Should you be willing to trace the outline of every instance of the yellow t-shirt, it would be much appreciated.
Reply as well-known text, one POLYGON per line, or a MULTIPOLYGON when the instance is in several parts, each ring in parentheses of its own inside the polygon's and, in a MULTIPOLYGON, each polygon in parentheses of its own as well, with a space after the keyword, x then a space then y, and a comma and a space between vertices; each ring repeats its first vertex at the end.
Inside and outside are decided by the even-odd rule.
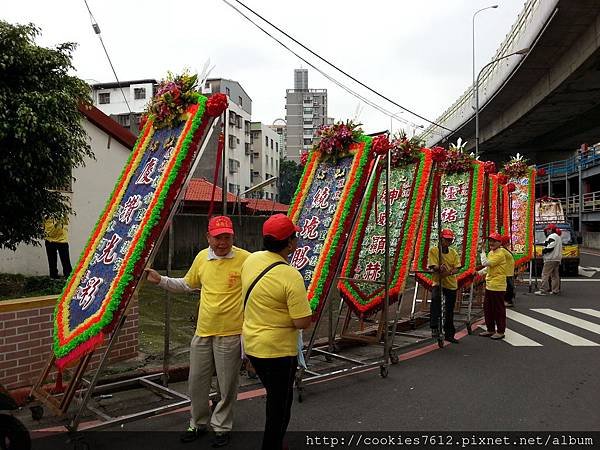
POLYGON ((66 222, 63 223, 54 221, 53 219, 47 219, 44 221, 45 239, 50 242, 61 243, 68 243, 68 226, 66 222))
MULTIPOLYGON (((451 247, 448 248, 448 253, 442 253, 442 264, 444 264, 451 269, 457 269, 461 267, 461 260, 456 250, 451 247)), ((448 289, 455 290, 458 288, 456 275, 448 275, 442 279, 442 287, 448 289)), ((439 266, 438 247, 431 247, 428 253, 428 266, 439 266)), ((434 286, 439 284, 439 274, 434 273, 432 277, 434 286)))
POLYGON ((487 256, 488 262, 488 269, 486 277, 486 289, 493 291, 506 291, 507 284, 506 281, 506 258, 505 253, 501 247, 494 251, 490 251, 487 256))
MULTIPOLYGON (((245 354, 261 358, 272 358, 298 355, 297 346, 298 332, 293 323, 293 319, 298 319, 306 317, 312 314, 307 298, 307 295, 302 275, 294 268, 286 264, 276 266, 263 276, 252 290, 246 305, 243 327, 243 337, 245 354)), ((268 251, 258 251, 249 256, 242 268, 242 298, 244 298, 249 287, 261 272, 272 263, 279 261, 287 262, 279 254, 268 251)))
POLYGON ((187 284, 194 289, 201 288, 201 293, 196 332, 197 336, 229 336, 241 334, 243 319, 243 299, 241 295, 241 269, 244 262, 251 253, 233 246, 233 258, 228 258, 208 260, 208 248, 199 252, 184 278, 187 284))
POLYGON ((507 277, 512 276, 514 276, 515 268, 515 263, 513 255, 509 250, 503 247, 501 247, 505 255, 506 261, 506 275, 507 277))

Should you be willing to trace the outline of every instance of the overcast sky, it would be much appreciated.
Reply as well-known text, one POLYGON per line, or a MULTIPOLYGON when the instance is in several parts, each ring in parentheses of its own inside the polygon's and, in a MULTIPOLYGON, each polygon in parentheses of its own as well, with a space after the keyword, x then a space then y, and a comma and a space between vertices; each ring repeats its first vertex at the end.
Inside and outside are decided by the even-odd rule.
MULTIPOLYGON (((480 68, 493 57, 524 5, 524 0, 344 0, 245 0, 245 4, 254 9, 313 50, 378 91, 430 119, 435 119, 472 84, 472 15, 477 10, 495 3, 500 7, 479 13, 476 20, 476 70, 480 68)), ((253 120, 268 123, 285 116, 285 90, 293 87, 293 69, 309 68, 309 88, 327 88, 329 98, 329 116, 339 119, 358 118, 366 132, 390 128, 390 118, 349 94, 306 65, 239 15, 221 0, 177 1, 88 0, 120 80, 163 78, 168 70, 179 72, 186 67, 198 72, 208 58, 215 67, 210 76, 238 80, 253 100, 253 120)), ((89 15, 83 0, 20 0, 3 2, 1 18, 12 23, 32 22, 43 29, 38 44, 48 46, 67 41, 79 43, 73 60, 78 76, 89 81, 115 81, 99 41, 92 29, 89 15)), ((393 113, 398 109, 366 91, 314 58, 305 56, 322 70, 393 113)), ((418 124, 427 124, 405 112, 402 116, 418 124)), ((395 120, 394 129, 404 125, 395 120)), ((414 131, 410 126, 404 126, 410 134, 414 131)))

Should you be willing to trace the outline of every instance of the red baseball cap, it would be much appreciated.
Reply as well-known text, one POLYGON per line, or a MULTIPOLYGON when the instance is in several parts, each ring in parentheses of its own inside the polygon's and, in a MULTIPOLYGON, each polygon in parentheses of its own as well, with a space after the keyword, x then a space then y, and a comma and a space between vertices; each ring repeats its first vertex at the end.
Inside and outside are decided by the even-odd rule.
POLYGON ((549 231, 554 231, 556 229, 556 225, 554 224, 548 224, 544 229, 544 231, 551 230, 549 231))
POLYGON ((208 226, 208 232, 213 238, 221 234, 234 234, 233 226, 232 222, 230 218, 226 216, 215 216, 210 219, 208 226))
POLYGON ((269 236, 279 240, 283 240, 288 238, 295 232, 301 231, 301 228, 295 225, 287 215, 283 214, 275 214, 265 221, 263 225, 263 236, 269 236))
POLYGON ((442 229, 441 232, 441 237, 444 238, 449 239, 453 239, 456 237, 451 229, 442 229))
POLYGON ((503 245, 506 245, 510 243, 511 239, 509 235, 503 235, 502 237, 502 241, 501 241, 503 245))
POLYGON ((500 242, 503 242, 503 236, 496 232, 492 233, 488 236, 488 239, 493 240, 500 242))

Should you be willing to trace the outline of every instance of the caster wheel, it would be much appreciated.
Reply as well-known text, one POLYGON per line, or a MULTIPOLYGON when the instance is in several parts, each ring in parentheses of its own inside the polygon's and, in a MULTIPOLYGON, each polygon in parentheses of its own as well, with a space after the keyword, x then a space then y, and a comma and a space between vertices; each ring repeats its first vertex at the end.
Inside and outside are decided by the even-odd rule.
POLYGON ((44 415, 44 409, 41 405, 38 405, 30 407, 31 415, 33 420, 38 421, 42 419, 44 415))
POLYGON ((438 347, 441 348, 445 347, 444 346, 444 342, 443 339, 438 339, 437 344, 438 342, 438 347))
POLYGON ((390 360, 391 364, 395 364, 394 365, 399 363, 399 357, 395 351, 390 351, 389 357, 390 355, 390 360))
POLYGON ((388 374, 388 367, 386 366, 381 366, 380 369, 380 376, 383 378, 387 378, 388 374))

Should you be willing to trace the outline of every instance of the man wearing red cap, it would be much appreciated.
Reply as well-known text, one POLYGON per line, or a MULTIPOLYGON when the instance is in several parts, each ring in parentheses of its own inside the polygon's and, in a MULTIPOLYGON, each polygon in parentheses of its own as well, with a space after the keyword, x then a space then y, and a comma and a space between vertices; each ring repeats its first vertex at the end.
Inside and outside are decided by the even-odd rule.
POLYGON ((439 320, 441 312, 441 296, 443 291, 445 302, 445 319, 444 328, 445 340, 454 343, 460 343, 454 336, 456 331, 453 321, 453 315, 456 298, 456 294, 458 286, 456 276, 461 265, 460 257, 454 248, 450 247, 455 238, 454 233, 449 229, 442 229, 440 245, 442 256, 440 265, 439 251, 438 246, 431 247, 428 253, 428 268, 434 272, 432 295, 430 310, 430 326, 432 330, 432 337, 437 338, 441 330, 439 328, 439 320))
POLYGON ((478 267, 480 274, 486 273, 485 283, 484 314, 487 331, 480 333, 481 337, 490 337, 493 339, 503 339, 505 335, 506 321, 506 308, 504 303, 506 291, 506 258, 504 252, 501 248, 503 237, 498 233, 492 233, 488 238, 490 252, 486 255, 483 249, 480 256, 482 265, 478 267))
POLYGON ((265 388, 267 393, 265 426, 262 446, 263 450, 282 450, 283 440, 291 415, 291 407, 293 399, 293 385, 298 362, 298 330, 308 328, 311 322, 312 312, 308 302, 304 282, 300 272, 288 264, 287 259, 295 251, 298 239, 296 233, 301 230, 284 214, 278 214, 269 218, 263 225, 263 242, 265 251, 256 252, 249 256, 242 268, 242 292, 246 302, 243 329, 244 349, 265 388))
POLYGON ((190 425, 181 437, 182 442, 191 442, 208 431, 209 422, 215 434, 213 447, 220 447, 228 444, 233 422, 233 406, 237 398, 238 381, 241 362, 241 350, 240 339, 243 321, 243 309, 241 275, 242 266, 251 253, 233 246, 234 231, 231 218, 224 216, 210 218, 207 236, 209 247, 199 252, 184 278, 179 279, 162 276, 152 269, 146 269, 149 281, 171 292, 191 292, 201 288, 199 311, 196 332, 191 342, 190 355, 189 390, 191 401, 191 414, 190 425), (208 403, 212 377, 215 370, 221 397, 211 415, 208 403))
POLYGON ((542 253, 542 257, 544 262, 542 272, 541 290, 535 292, 536 295, 546 295, 550 293, 557 295, 560 293, 560 275, 559 270, 562 257, 562 240, 559 234, 560 231, 555 224, 550 224, 544 228, 546 239, 542 253))

